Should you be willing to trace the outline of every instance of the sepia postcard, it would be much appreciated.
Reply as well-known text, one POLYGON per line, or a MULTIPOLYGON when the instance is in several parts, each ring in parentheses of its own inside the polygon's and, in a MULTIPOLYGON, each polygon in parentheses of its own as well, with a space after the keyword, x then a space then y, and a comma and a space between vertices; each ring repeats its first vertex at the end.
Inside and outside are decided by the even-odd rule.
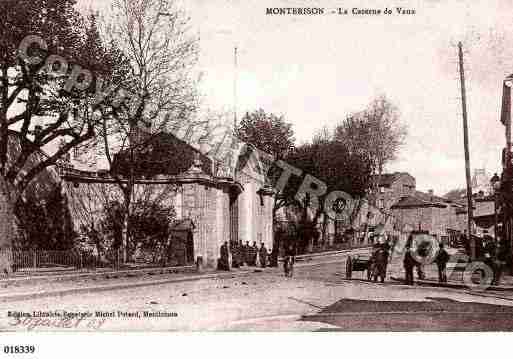
MULTIPOLYGON (((11 333, 140 332, 394 332, 508 332, 513 330, 513 165, 511 131, 513 72, 513 5, 510 1, 402 0, 316 1, 294 0, 0 0, 0 332, 11 333)), ((29 341, 22 344, 2 342, 1 353, 38 355, 38 348, 29 341)))

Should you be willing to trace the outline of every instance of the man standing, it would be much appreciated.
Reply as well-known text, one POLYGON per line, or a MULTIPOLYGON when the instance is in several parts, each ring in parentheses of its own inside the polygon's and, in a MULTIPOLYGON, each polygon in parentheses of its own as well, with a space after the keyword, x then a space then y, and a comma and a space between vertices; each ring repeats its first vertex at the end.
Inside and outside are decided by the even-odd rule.
POLYGON ((267 249, 265 246, 265 245, 262 241, 260 251, 259 250, 260 261, 261 267, 264 268, 266 267, 268 254, 267 249))
POLYGON ((250 254, 250 246, 249 241, 246 241, 246 243, 244 246, 243 254, 244 258, 244 262, 245 262, 247 266, 249 266, 251 265, 250 254))
POLYGON ((251 263, 252 266, 256 266, 257 263, 258 249, 256 242, 255 240, 251 248, 250 255, 251 263))
POLYGON ((405 271, 405 281, 407 285, 414 285, 413 270, 416 264, 416 262, 414 259, 411 247, 408 244, 405 249, 407 249, 406 250, 403 262, 404 267, 405 271))
POLYGON ((293 245, 289 243, 285 246, 284 260, 283 265, 284 263, 284 268, 285 276, 288 277, 292 277, 293 275, 293 267, 295 260, 295 253, 296 253, 295 249, 293 245))
POLYGON ((384 282, 386 275, 386 270, 388 262, 388 253, 381 245, 376 251, 374 254, 374 265, 375 263, 373 276, 374 281, 377 281, 378 277, 379 277, 381 283, 385 283, 384 282))
POLYGON ((232 267, 235 268, 239 268, 240 264, 240 261, 239 250, 237 242, 230 242, 230 246, 232 255, 232 267))
POLYGON ((436 258, 435 261, 437 265, 438 270, 439 282, 442 283, 447 283, 446 267, 450 257, 446 250, 444 248, 444 244, 440 242, 439 246, 439 250, 436 258))
POLYGON ((245 247, 243 244, 243 243, 241 239, 238 243, 239 255, 239 265, 242 266, 244 265, 246 257, 245 251, 245 247))
POLYGON ((229 261, 229 247, 227 242, 225 241, 223 245, 220 248, 220 257, 218 261, 218 269, 220 270, 224 270, 228 271, 230 270, 229 261))

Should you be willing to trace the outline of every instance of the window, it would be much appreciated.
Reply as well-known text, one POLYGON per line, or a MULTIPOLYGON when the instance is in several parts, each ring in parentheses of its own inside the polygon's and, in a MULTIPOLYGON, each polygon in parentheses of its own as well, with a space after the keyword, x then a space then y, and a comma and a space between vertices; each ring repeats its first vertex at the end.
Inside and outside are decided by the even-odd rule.
POLYGON ((383 199, 379 199, 378 204, 379 208, 382 209, 384 208, 384 201, 383 199))
POLYGON ((379 190, 380 193, 384 193, 385 191, 385 187, 381 186, 380 185, 379 190))

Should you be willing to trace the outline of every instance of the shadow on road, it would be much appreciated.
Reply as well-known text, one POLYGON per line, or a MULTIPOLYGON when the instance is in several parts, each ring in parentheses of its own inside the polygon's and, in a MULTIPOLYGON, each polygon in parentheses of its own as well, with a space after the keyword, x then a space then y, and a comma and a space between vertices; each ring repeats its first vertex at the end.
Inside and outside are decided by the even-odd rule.
POLYGON ((327 330, 358 331, 513 331, 513 307, 509 306, 470 302, 463 302, 451 299, 438 297, 426 297, 426 301, 383 301, 343 299, 325 308, 317 314, 305 316, 301 320, 320 322, 337 326, 339 328, 327 330))

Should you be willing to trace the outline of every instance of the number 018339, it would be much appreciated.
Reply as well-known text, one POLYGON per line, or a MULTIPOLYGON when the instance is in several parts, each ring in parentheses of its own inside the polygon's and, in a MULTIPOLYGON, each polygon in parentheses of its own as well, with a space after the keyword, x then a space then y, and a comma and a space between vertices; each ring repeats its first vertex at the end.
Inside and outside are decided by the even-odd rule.
POLYGON ((5 345, 4 344, 3 349, 4 354, 34 354, 36 349, 34 345, 5 345))

